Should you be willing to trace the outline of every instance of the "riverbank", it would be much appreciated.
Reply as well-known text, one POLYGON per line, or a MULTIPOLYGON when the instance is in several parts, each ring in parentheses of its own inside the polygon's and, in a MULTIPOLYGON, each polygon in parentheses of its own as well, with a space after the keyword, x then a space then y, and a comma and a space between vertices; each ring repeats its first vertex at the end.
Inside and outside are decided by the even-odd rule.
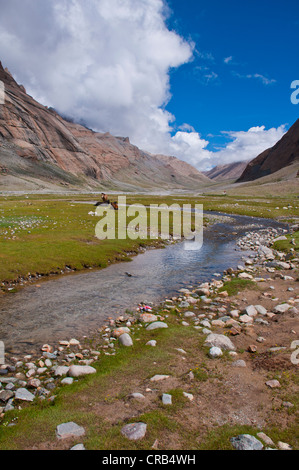
MULTIPOLYGON (((84 201, 84 206, 80 201, 60 200, 38 200, 32 199, 31 202, 19 200, 10 200, 3 204, 2 215, 0 219, 0 250, 1 254, 0 275, 0 295, 7 293, 14 293, 24 287, 66 275, 102 269, 115 263, 128 262, 135 256, 149 249, 165 247, 169 242, 174 243, 170 232, 170 240, 154 239, 118 239, 116 226, 116 236, 114 240, 98 240, 95 234, 96 225, 98 221, 93 210, 95 201, 84 201)), ((206 214, 203 219, 204 228, 229 219, 221 214, 206 214)), ((127 217, 127 224, 131 221, 133 217, 127 217)))
MULTIPOLYGON (((161 246, 161 241, 149 240, 107 240, 103 242, 95 238, 96 219, 93 215, 94 203, 98 195, 40 195, 31 194, 27 195, 1 195, 0 226, 0 295, 8 292, 13 293, 19 288, 63 275, 103 268, 117 262, 130 260, 132 256, 151 246, 161 246), (83 200, 86 204, 77 204, 83 200)), ((266 218, 272 218, 277 221, 298 223, 299 211, 295 197, 249 197, 217 195, 186 195, 179 194, 162 196, 148 195, 127 195, 127 204, 141 204, 145 206, 164 203, 168 205, 174 204, 203 204, 204 210, 232 214, 266 218)), ((214 223, 210 212, 210 222, 205 219, 206 223, 214 223)))
POLYGON ((40 357, 9 358, 9 367, 2 367, 1 412, 3 431, 0 441, 0 449, 69 449, 75 444, 84 444, 85 449, 156 449, 161 450, 188 449, 230 449, 237 444, 230 439, 248 433, 259 441, 249 438, 258 448, 299 448, 298 425, 298 370, 295 341, 299 339, 298 309, 298 234, 292 234, 288 241, 279 239, 272 245, 278 233, 269 229, 250 234, 238 241, 240 248, 253 251, 236 270, 228 268, 224 275, 218 275, 214 281, 191 286, 152 309, 151 313, 129 312, 115 320, 111 319, 90 338, 66 339, 57 345, 43 345, 40 357), (57 438, 57 426, 73 421, 81 427, 82 437, 57 438), (131 423, 143 423, 133 428, 144 432, 137 440, 129 440, 126 426, 131 423), (271 250, 287 243, 285 251, 271 250), (35 402, 31 406, 27 400, 35 402))
POLYGON ((215 273, 223 272, 229 266, 238 267, 243 253, 236 245, 236 240, 249 231, 265 229, 271 227, 279 230, 276 234, 280 234, 280 230, 285 230, 285 226, 269 220, 240 216, 226 216, 213 213, 212 217, 217 223, 212 224, 204 230, 204 243, 200 250, 186 251, 184 243, 169 243, 162 249, 147 249, 137 256, 132 257, 131 263, 113 263, 105 269, 95 270, 87 270, 66 276, 55 277, 48 281, 27 286, 19 292, 0 297, 0 337, 5 343, 6 351, 14 355, 31 354, 42 344, 49 342, 54 343, 65 337, 89 336, 110 317, 115 318, 127 310, 132 311, 141 301, 159 303, 167 296, 174 296, 179 289, 212 280, 215 273))

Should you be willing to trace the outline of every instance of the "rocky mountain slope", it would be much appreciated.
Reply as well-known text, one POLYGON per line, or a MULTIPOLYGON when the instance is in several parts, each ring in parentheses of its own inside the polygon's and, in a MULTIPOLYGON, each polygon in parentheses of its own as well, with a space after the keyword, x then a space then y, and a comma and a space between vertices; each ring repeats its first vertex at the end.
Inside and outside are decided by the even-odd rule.
POLYGON ((244 171, 249 161, 243 162, 236 162, 224 165, 219 165, 215 167, 208 171, 204 172, 205 175, 212 180, 217 181, 222 181, 238 179, 244 171))
POLYGON ((4 69, 0 61, 0 80, 5 84, 5 104, 0 106, 0 188, 18 189, 25 187, 29 189, 65 185, 72 187, 129 189, 148 189, 153 187, 163 189, 196 189, 210 182, 208 178, 190 165, 173 157, 156 156, 141 150, 130 142, 128 138, 116 137, 106 133, 98 133, 83 126, 62 118, 56 111, 40 104, 27 94, 25 88, 17 83, 7 69, 4 69))
POLYGON ((237 181, 238 183, 252 181, 272 174, 286 167, 299 162, 299 118, 289 130, 276 145, 262 153, 249 163, 240 177, 237 181))

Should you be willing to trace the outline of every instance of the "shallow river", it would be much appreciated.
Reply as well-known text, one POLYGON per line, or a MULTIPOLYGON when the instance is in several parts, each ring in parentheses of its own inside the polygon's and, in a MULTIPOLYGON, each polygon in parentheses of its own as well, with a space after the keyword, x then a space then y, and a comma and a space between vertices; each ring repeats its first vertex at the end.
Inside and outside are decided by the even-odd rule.
POLYGON ((178 289, 213 279, 216 273, 222 274, 225 269, 237 266, 248 253, 239 250, 236 246, 236 240, 247 232, 262 229, 270 226, 278 227, 282 225, 269 220, 240 216, 230 216, 225 222, 215 224, 212 228, 205 229, 203 248, 198 251, 185 251, 183 243, 172 244, 163 249, 151 249, 133 258, 132 262, 115 264, 101 270, 67 275, 55 279, 40 283, 40 287, 29 286, 14 294, 4 296, 0 300, 0 340, 4 341, 7 352, 28 353, 34 347, 49 343, 90 334, 102 325, 109 316, 114 317, 125 312, 126 308, 135 311, 141 300, 156 303, 177 293, 178 289), (133 275, 128 277, 126 272, 133 275))

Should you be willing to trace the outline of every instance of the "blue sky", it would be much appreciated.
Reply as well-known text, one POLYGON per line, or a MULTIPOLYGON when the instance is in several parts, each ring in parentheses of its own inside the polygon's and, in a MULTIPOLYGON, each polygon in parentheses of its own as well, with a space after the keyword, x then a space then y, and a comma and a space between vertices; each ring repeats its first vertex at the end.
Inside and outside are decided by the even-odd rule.
POLYGON ((290 100, 291 92, 290 86, 292 81, 299 78, 299 3, 293 0, 279 1, 261 1, 253 0, 249 2, 212 0, 208 1, 190 0, 167 0, 173 14, 168 20, 169 27, 174 29, 181 35, 195 42, 194 60, 171 73, 171 84, 172 98, 167 107, 176 117, 178 122, 187 122, 215 145, 223 143, 221 132, 226 130, 243 131, 255 126, 278 127, 285 123, 288 129, 298 118, 299 105, 295 106, 290 100), (209 134, 220 137, 208 138, 209 134))
POLYGON ((277 142, 297 119, 299 106, 291 103, 291 83, 299 78, 298 55, 299 33, 299 3, 294 0, 253 0, 249 2, 209 0, 29 0, 0 0, 0 60, 35 99, 99 132, 109 132, 114 135, 128 137, 132 143, 149 152, 175 156, 191 164, 200 170, 207 170, 217 165, 252 159, 277 142))

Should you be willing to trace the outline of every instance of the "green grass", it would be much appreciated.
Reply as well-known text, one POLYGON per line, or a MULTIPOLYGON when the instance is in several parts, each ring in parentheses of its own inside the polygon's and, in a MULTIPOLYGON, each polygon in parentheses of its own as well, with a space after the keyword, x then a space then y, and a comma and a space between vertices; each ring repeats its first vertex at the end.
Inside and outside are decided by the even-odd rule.
POLYGON ((246 279, 234 278, 229 281, 225 282, 223 286, 219 289, 219 292, 228 291, 226 292, 230 295, 228 296, 235 295, 241 290, 247 289, 248 288, 252 289, 257 288, 256 283, 253 281, 246 279))
MULTIPOLYGON (((22 277, 26 277, 29 273, 34 274, 38 273, 43 275, 58 274, 67 267, 78 271, 89 267, 96 268, 103 268, 116 261, 128 261, 131 257, 126 253, 138 253, 140 247, 151 245, 162 246, 163 241, 148 238, 132 240, 129 236, 123 240, 118 238, 117 212, 113 214, 116 220, 116 235, 115 239, 98 240, 95 233, 96 225, 101 219, 87 213, 95 209, 92 204, 76 204, 67 198, 62 199, 52 198, 38 199, 34 196, 27 199, 17 198, 2 198, 0 210, 0 281, 16 281, 22 277)), ((172 234, 172 213, 170 219, 170 234, 172 234)), ((132 216, 127 218, 127 225, 135 218, 132 216)), ((78 200, 87 200, 83 196, 78 200)), ((149 210, 147 223, 149 227, 149 210)), ((135 198, 134 203, 139 202, 135 198)))
MULTIPOLYGON (((145 246, 149 244, 160 244, 159 241, 148 240, 98 240, 95 236, 95 227, 99 219, 87 214, 94 210, 93 201, 97 199, 98 195, 82 195, 70 196, 46 195, 40 196, 36 195, 0 197, 0 281, 12 282, 31 274, 39 273, 45 275, 52 273, 60 274, 67 266, 75 270, 82 270, 88 267, 97 268, 102 268, 116 261, 129 261, 128 251, 137 253, 140 246, 145 246), (90 206, 86 204, 76 204, 73 200, 90 202, 90 206)), ((207 194, 203 196, 191 197, 178 195, 166 196, 131 195, 127 196, 127 204, 137 203, 145 205, 164 203, 168 205, 177 204, 202 204, 205 211, 221 211, 230 214, 250 215, 260 217, 274 218, 285 217, 289 219, 299 217, 299 211, 295 198, 287 197, 239 197, 207 194)), ((284 249, 284 243, 277 245, 284 249)), ((294 235, 298 242, 298 235, 294 235)))
MULTIPOLYGON (((41 442, 55 442, 55 430, 57 425, 63 422, 73 421, 89 429, 85 441, 87 448, 107 449, 141 449, 150 447, 151 437, 158 431, 172 429, 175 419, 172 415, 181 408, 185 400, 180 389, 173 391, 174 397, 174 405, 170 411, 166 407, 158 406, 157 410, 148 412, 137 419, 146 421, 150 429, 147 439, 140 443, 130 443, 120 434, 120 427, 124 425, 123 421, 111 427, 103 417, 94 413, 92 408, 99 403, 104 403, 108 406, 114 406, 116 402, 126 397, 133 391, 130 384, 137 377, 141 382, 146 381, 156 373, 172 375, 172 368, 176 362, 177 353, 174 348, 179 344, 186 344, 186 337, 193 343, 198 341, 198 332, 194 329, 191 334, 178 325, 175 315, 170 315, 168 321, 170 328, 157 331, 148 332, 143 328, 132 333, 134 346, 130 348, 118 346, 116 356, 102 356, 96 366, 98 371, 95 375, 82 378, 71 386, 65 387, 55 390, 56 399, 54 404, 46 402, 38 402, 25 406, 23 410, 16 410, 6 413, 0 434, 0 449, 5 450, 24 449, 29 448, 41 442), (155 349, 144 344, 152 338, 157 339, 159 344, 155 349), (12 427, 6 426, 11 422, 18 423, 12 427)), ((194 351, 196 357, 199 351, 194 351)))
POLYGON ((121 261, 127 261, 131 258, 126 253, 137 253, 140 247, 153 242, 148 240, 98 240, 95 235, 95 228, 99 219, 87 214, 94 207, 78 204, 74 205, 67 201, 37 201, 33 200, 29 203, 22 201, 15 202, 9 201, 2 202, 0 213, 0 281, 15 281, 21 277, 37 273, 46 275, 52 273, 60 273, 66 266, 77 271, 88 267, 101 268, 106 267, 110 262, 121 261), (21 222, 27 221, 30 226, 24 228, 21 222))
POLYGON ((283 251, 288 252, 293 248, 293 249, 298 250, 299 244, 299 230, 295 232, 287 235, 287 240, 280 240, 276 242, 273 244, 273 248, 279 251, 283 251), (293 239, 295 242, 295 246, 292 242, 293 239))
MULTIPOLYGON (((37 448, 56 448, 60 445, 55 436, 55 429, 60 423, 73 421, 85 428, 86 436, 72 440, 71 445, 82 442, 87 450, 149 450, 157 438, 161 449, 203 450, 232 449, 230 438, 242 433, 256 434, 260 430, 252 426, 234 426, 213 424, 213 415, 209 425, 190 426, 188 419, 188 400, 183 394, 184 389, 200 400, 205 386, 218 387, 218 400, 225 400, 226 396, 220 385, 223 378, 215 360, 210 362, 203 347, 204 337, 194 328, 180 326, 182 315, 173 311, 169 312, 166 320, 169 328, 150 331, 137 326, 131 331, 133 346, 129 348, 116 344, 116 356, 108 356, 101 354, 96 365, 97 373, 78 380, 70 386, 60 387, 57 378, 57 388, 52 392, 56 397, 54 402, 36 400, 33 404, 22 404, 22 410, 16 409, 5 414, 0 430, 0 450, 17 450, 37 448), (125 409, 129 394, 149 386, 158 391, 144 410, 136 411, 132 403, 125 409), (172 395, 173 404, 168 406, 162 404, 160 387, 149 381, 154 374, 166 374, 177 381, 178 386, 166 388, 166 392, 172 395), (128 440, 120 433, 124 424, 141 421, 147 424, 147 432, 144 440, 133 442, 128 440), (180 353, 175 348, 182 348, 187 352, 186 356, 188 361, 183 369, 178 368, 180 353), (145 346, 150 339, 157 339, 157 347, 145 346), (196 379, 190 382, 187 376, 191 369, 196 379), (10 427, 11 422, 16 425, 10 427)), ((284 429, 266 428, 262 430, 276 441, 281 440, 298 447, 298 434, 294 425, 284 429)), ((100 337, 94 337, 94 346, 99 345, 100 337)), ((163 316, 166 312, 160 309, 157 313, 163 316)), ((293 381, 292 376, 287 376, 286 380, 293 381)))

